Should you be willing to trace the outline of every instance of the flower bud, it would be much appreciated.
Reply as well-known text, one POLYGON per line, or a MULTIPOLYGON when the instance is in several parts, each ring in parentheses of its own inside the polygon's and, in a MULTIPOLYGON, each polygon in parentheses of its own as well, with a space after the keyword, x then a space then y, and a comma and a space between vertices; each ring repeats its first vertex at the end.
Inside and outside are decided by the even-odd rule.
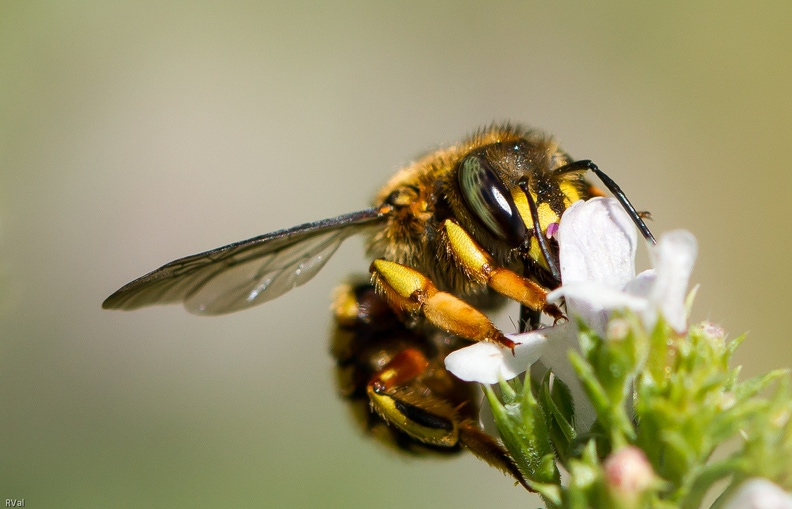
POLYGON ((605 482, 610 491, 613 498, 623 507, 629 507, 636 506, 641 499, 642 494, 655 482, 655 474, 645 454, 635 446, 626 446, 611 454, 604 462, 605 482))

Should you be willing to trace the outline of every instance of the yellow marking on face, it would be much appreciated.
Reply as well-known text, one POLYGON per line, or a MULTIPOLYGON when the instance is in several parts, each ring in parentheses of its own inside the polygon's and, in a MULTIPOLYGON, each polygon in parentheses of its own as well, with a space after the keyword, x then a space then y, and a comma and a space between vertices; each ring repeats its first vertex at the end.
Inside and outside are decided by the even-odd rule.
POLYGON ((540 264, 545 269, 549 270, 549 267, 544 257, 540 246, 538 241, 535 236, 531 238, 530 245, 529 256, 540 264))
POLYGON ((577 186, 570 182, 566 181, 559 182, 559 187, 561 191, 564 195, 564 205, 566 209, 573 203, 578 200, 583 199, 577 186))
POLYGON ((539 204, 537 208, 538 210, 539 221, 541 226, 541 231, 542 233, 546 232, 547 228, 551 223, 555 223, 559 221, 559 217, 547 202, 544 202, 539 204))
MULTIPOLYGON (((519 187, 512 189, 512 196, 518 211, 527 229, 534 229, 529 202, 524 192, 519 187)), ((559 217, 552 209, 548 202, 544 202, 538 203, 537 197, 532 191, 531 194, 534 202, 538 204, 537 209, 537 213, 539 220, 540 230, 540 234, 544 234, 550 224, 559 222, 559 217)), ((529 252, 530 257, 535 260, 544 268, 549 270, 549 266, 543 255, 539 244, 536 238, 532 237, 530 241, 529 252)))
MULTIPOLYGON (((516 187, 512 191, 512 197, 520 215, 527 229, 533 229, 535 225, 533 224, 530 207, 527 197, 522 190, 516 187)), ((550 224, 559 221, 558 215, 555 213, 547 202, 538 202, 537 196, 531 191, 531 195, 535 203, 538 203, 537 209, 541 231, 544 232, 550 224)))
POLYGON ((521 217, 526 228, 531 229, 534 227, 529 204, 526 196, 522 190, 518 187, 516 187, 511 190, 512 197, 519 214, 521 217))

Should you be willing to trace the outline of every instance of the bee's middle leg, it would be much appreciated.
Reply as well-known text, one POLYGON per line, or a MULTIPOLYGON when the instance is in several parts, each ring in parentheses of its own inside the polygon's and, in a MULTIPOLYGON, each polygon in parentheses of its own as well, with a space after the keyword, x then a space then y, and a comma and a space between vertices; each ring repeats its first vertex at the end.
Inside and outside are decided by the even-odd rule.
POLYGON ((468 303, 449 293, 440 291, 429 278, 408 266, 378 258, 371 265, 372 280, 378 291, 393 308, 410 313, 422 313, 428 321, 439 328, 456 335, 474 341, 490 341, 512 349, 516 346, 513 341, 505 337, 501 331, 482 313, 468 303))

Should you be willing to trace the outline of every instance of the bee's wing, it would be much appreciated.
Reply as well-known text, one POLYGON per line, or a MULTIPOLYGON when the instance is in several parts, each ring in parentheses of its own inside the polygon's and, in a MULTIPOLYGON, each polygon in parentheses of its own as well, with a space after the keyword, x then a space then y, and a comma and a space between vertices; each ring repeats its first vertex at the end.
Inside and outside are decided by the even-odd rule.
POLYGON ((384 216, 377 208, 357 212, 281 230, 173 261, 123 286, 104 301, 103 309, 133 309, 150 305, 182 302, 191 313, 212 315, 233 312, 273 299, 310 280, 322 267, 344 239, 368 227, 384 216))

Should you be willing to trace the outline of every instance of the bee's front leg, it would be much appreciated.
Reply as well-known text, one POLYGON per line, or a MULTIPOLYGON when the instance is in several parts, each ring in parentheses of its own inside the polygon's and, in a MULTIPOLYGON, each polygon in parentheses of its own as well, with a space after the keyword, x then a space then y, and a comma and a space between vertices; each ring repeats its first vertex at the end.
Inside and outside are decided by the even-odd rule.
POLYGON ((428 321, 439 328, 451 333, 473 341, 490 341, 514 350, 515 343, 503 335, 485 315, 464 301, 449 293, 438 290, 431 280, 417 271, 404 265, 378 258, 371 265, 372 282, 380 293, 393 308, 411 313, 422 313, 428 321))
POLYGON ((472 279, 482 284, 486 284, 493 290, 534 310, 543 312, 557 320, 565 318, 563 314, 558 307, 547 303, 546 298, 548 290, 537 283, 497 264, 493 258, 457 223, 448 218, 443 225, 446 248, 459 267, 472 279))

